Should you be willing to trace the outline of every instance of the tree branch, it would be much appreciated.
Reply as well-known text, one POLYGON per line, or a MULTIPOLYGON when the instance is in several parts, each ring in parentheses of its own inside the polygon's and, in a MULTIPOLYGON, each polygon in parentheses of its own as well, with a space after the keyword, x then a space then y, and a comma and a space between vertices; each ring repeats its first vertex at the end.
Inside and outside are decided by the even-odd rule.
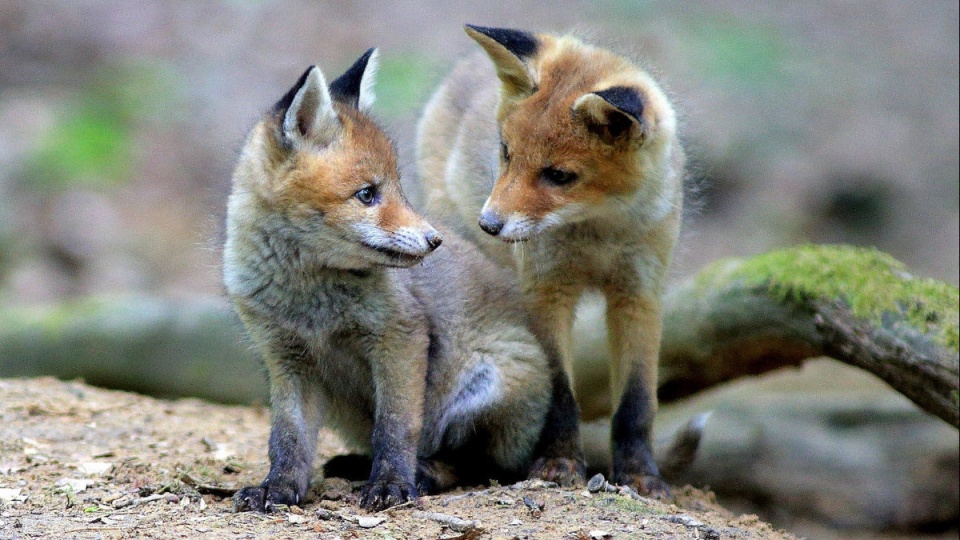
POLYGON ((664 402, 679 399, 726 381, 787 366, 797 366, 810 357, 827 356, 872 372, 925 410, 960 428, 957 334, 957 289, 941 282, 915 279, 890 257, 875 251, 839 246, 810 246, 739 260, 719 261, 671 290, 666 298, 659 395, 664 402))

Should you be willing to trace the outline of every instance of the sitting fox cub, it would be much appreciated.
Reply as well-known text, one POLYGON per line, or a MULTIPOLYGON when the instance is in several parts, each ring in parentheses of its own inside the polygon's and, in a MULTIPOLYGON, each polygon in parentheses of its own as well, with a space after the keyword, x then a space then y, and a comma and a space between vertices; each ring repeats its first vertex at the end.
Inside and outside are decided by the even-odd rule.
MULTIPOLYGON (((667 494, 651 452, 651 426, 657 406, 656 388, 661 326, 661 294, 680 226, 684 153, 676 136, 676 118, 668 99, 651 77, 628 60, 570 37, 467 25, 467 32, 493 61, 475 57, 460 64, 438 90, 426 108, 419 130, 418 161, 431 213, 447 219, 504 266, 516 266, 537 332, 548 346, 559 350, 566 371, 572 376, 571 335, 575 309, 585 291, 598 290, 606 297, 613 403, 620 404, 613 419, 613 480, 651 494, 667 494)), ((576 452, 568 452, 567 459, 577 460, 576 452)), ((545 468, 544 476, 558 474, 545 468)))
POLYGON ((517 296, 516 278, 452 235, 446 235, 443 249, 424 260, 441 242, 441 235, 410 207, 401 191, 394 144, 365 113, 373 101, 372 84, 377 56, 373 48, 328 87, 320 70, 313 66, 251 131, 236 168, 228 207, 224 267, 225 285, 235 307, 266 363, 271 389, 270 471, 261 485, 242 489, 235 495, 236 508, 268 511, 276 505, 298 505, 308 492, 320 423, 328 422, 346 441, 372 457, 372 468, 359 502, 368 509, 380 509, 444 487, 472 472, 475 480, 526 477, 551 398, 550 369, 517 296))

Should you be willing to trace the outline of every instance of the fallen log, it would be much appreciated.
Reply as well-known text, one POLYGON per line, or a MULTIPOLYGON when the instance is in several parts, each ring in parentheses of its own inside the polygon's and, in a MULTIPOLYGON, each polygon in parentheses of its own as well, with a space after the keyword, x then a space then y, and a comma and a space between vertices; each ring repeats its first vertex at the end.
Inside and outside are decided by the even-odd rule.
MULTIPOLYGON (((958 288, 939 281, 911 276, 900 262, 877 250, 844 246, 804 246, 742 259, 720 260, 670 289, 665 298, 665 316, 658 395, 663 403, 679 400, 728 381, 800 364, 811 358, 827 356, 873 373, 926 411, 960 428, 960 356, 958 352, 958 288)), ((599 389, 606 379, 601 309, 587 305, 575 329, 578 346, 577 369, 586 417, 600 417, 609 410, 609 403, 597 402, 607 393, 599 389)))

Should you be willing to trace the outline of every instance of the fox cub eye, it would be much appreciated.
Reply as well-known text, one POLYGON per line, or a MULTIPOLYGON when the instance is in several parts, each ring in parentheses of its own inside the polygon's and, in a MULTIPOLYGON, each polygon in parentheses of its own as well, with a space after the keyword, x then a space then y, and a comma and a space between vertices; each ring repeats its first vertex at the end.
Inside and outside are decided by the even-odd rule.
POLYGON ((547 167, 541 170, 541 178, 548 183, 559 186, 569 184, 577 179, 577 174, 575 173, 551 167, 547 167))
POLYGON ((366 187, 361 189, 355 193, 355 197, 361 202, 366 205, 371 205, 375 201, 377 193, 376 188, 371 186, 372 187, 366 187))
POLYGON ((510 157, 508 148, 506 144, 502 142, 501 143, 501 154, 503 161, 508 162, 510 161, 510 157))

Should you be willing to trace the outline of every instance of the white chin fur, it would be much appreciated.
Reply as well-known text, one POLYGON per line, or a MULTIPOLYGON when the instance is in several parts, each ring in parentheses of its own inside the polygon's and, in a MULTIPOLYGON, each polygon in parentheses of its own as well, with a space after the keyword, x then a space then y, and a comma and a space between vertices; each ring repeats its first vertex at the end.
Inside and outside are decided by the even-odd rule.
POLYGON ((508 242, 517 242, 524 241, 555 227, 571 220, 564 219, 562 212, 551 212, 539 220, 526 216, 516 214, 509 216, 503 228, 498 235, 501 240, 508 242))

